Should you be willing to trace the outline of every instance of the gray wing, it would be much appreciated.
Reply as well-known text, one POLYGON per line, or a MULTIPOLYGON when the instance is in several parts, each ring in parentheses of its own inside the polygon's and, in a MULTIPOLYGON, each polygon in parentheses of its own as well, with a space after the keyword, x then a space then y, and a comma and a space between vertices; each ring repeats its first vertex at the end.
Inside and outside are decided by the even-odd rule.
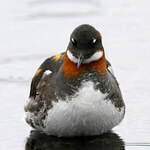
POLYGON ((50 72, 54 73, 58 71, 63 62, 63 60, 64 52, 59 54, 58 54, 51 57, 45 60, 40 66, 36 72, 32 80, 30 89, 30 93, 29 97, 31 97, 35 98, 36 96, 36 89, 41 79, 46 71, 50 71, 50 72))

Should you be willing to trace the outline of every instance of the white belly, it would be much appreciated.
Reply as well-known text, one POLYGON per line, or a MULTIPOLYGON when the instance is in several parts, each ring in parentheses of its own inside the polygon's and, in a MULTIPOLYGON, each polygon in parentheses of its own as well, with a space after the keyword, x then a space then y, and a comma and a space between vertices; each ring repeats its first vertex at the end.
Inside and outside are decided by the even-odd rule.
POLYGON ((59 100, 58 102, 54 102, 52 108, 48 111, 48 115, 45 120, 45 123, 44 121, 46 127, 42 130, 47 133, 52 135, 61 136, 71 136, 90 135, 97 135, 107 131, 111 129, 115 126, 123 119, 124 113, 124 107, 122 107, 120 112, 113 104, 112 104, 110 100, 104 100, 105 95, 103 94, 99 91, 94 90, 92 82, 85 82, 79 92, 79 93, 70 100, 66 101, 59 100))

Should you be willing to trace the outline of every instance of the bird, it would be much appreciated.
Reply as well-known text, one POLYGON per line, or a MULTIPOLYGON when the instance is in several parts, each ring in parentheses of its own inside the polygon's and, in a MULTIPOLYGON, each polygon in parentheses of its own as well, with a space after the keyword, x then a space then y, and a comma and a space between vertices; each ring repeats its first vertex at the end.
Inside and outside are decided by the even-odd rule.
POLYGON ((83 24, 76 27, 71 34, 70 37, 69 43, 65 51, 50 57, 45 60, 40 66, 37 70, 32 80, 30 90, 29 98, 26 103, 24 108, 26 116, 25 120, 31 127, 41 132, 51 135, 59 137, 90 136, 100 135, 109 131, 114 127, 118 125, 123 119, 125 114, 125 105, 119 85, 113 71, 110 62, 106 58, 104 48, 102 42, 102 35, 96 28, 91 25, 87 24, 83 24))

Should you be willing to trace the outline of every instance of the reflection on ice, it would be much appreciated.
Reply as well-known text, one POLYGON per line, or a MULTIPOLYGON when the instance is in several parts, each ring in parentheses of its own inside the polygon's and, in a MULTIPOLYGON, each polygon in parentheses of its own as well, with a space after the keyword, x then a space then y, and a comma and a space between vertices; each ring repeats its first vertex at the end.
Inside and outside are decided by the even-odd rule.
POLYGON ((52 136, 48 136, 43 133, 41 133, 37 131, 31 131, 29 138, 28 138, 25 146, 25 150, 78 150, 101 150, 125 150, 124 143, 123 141, 117 134, 113 133, 106 133, 102 135, 93 137, 85 137, 67 138, 59 138, 52 136))

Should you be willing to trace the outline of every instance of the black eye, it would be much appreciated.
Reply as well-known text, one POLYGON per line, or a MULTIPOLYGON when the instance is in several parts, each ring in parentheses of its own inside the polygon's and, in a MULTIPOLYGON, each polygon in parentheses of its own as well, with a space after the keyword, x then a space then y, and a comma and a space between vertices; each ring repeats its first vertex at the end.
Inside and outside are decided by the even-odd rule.
POLYGON ((97 39, 96 38, 92 38, 92 40, 90 40, 90 44, 91 46, 95 46, 97 42, 97 39))
POLYGON ((92 44, 95 44, 97 41, 97 39, 95 38, 92 39, 92 44))
POLYGON ((77 41, 73 38, 71 38, 71 41, 73 45, 77 45, 77 41))

